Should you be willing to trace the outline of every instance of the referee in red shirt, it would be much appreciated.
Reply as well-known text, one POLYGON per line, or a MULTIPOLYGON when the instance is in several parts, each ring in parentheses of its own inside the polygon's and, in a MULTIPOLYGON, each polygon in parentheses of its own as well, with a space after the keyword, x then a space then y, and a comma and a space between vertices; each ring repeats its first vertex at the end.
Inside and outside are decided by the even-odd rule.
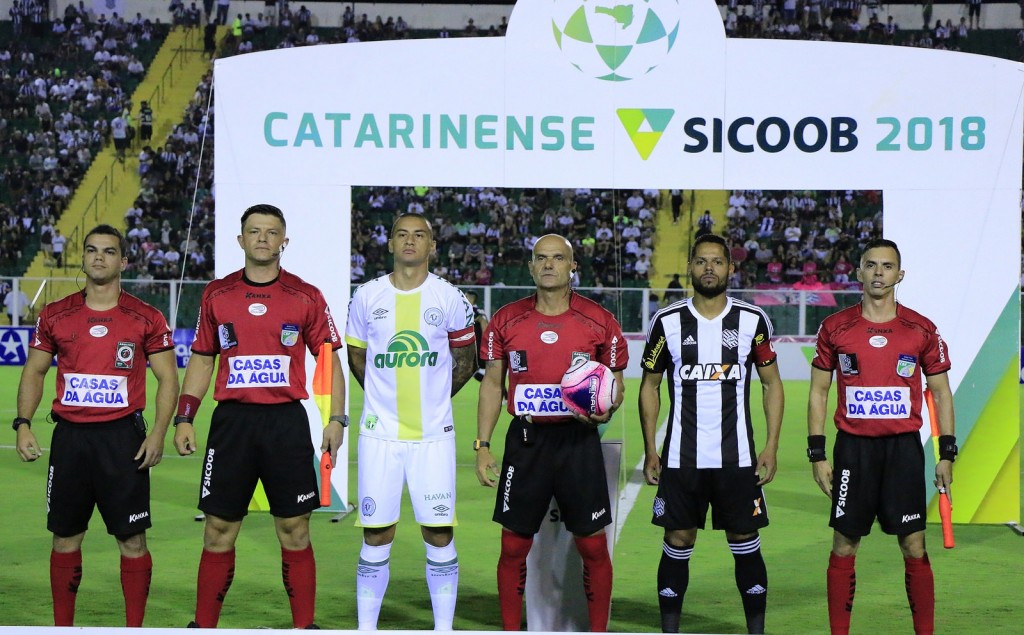
POLYGON ((934 629, 934 578, 925 546, 926 496, 924 478, 924 452, 919 431, 922 425, 922 377, 933 394, 940 428, 940 459, 936 464, 934 484, 938 488, 948 488, 952 482, 952 464, 956 455, 953 400, 947 373, 951 366, 946 346, 932 321, 895 301, 895 288, 904 278, 898 246, 888 239, 874 239, 867 243, 856 274, 864 289, 863 302, 827 317, 819 329, 812 367, 808 411, 808 452, 816 484, 831 498, 830 525, 834 530, 827 576, 828 613, 832 634, 848 634, 856 584, 854 563, 861 539, 869 533, 876 517, 884 533, 896 536, 904 558, 906 591, 916 634, 931 634, 934 629), (832 466, 826 458, 824 434, 827 402, 834 372, 838 386, 838 405, 834 419, 837 429, 832 466))
POLYGON ((144 534, 151 525, 149 468, 161 462, 164 440, 179 389, 171 331, 162 313, 122 290, 119 282, 127 263, 125 239, 115 227, 101 224, 85 235, 83 254, 84 290, 47 305, 40 313, 20 381, 14 426, 18 453, 23 461, 36 461, 42 454, 30 422, 41 400, 45 376, 57 356, 56 397, 49 413, 56 425, 52 436, 47 487, 47 529, 53 533, 50 576, 55 626, 73 626, 77 593, 83 575, 81 547, 94 508, 98 508, 109 533, 115 537, 121 556, 121 582, 125 600, 126 627, 142 627, 152 574, 152 562, 144 534), (146 406, 146 373, 147 359, 158 381, 155 421, 148 435, 142 413, 146 406))
POLYGON ((577 270, 571 244, 560 235, 541 236, 534 247, 529 269, 537 287, 536 294, 507 305, 493 315, 480 345, 481 357, 487 363, 479 394, 476 472, 481 485, 498 489, 493 520, 503 526, 497 576, 503 630, 519 630, 526 576, 526 559, 553 496, 558 503, 566 529, 572 533, 583 563, 583 575, 591 632, 607 631, 612 583, 612 567, 604 528, 612 521, 597 423, 607 422, 623 400, 621 389, 610 412, 585 418, 571 415, 558 392, 562 375, 579 356, 603 363, 613 371, 620 387, 628 361, 628 350, 620 328, 613 315, 596 303, 571 291, 570 283, 577 270), (508 377, 508 413, 514 416, 507 431, 502 469, 488 448, 501 411, 505 373, 508 377))
POLYGON ((259 203, 243 212, 238 242, 245 254, 245 268, 210 283, 203 292, 197 329, 179 400, 174 443, 180 455, 191 454, 197 450, 193 420, 212 379, 216 359, 219 355, 214 395, 218 404, 213 412, 199 490, 199 507, 205 514, 204 546, 199 567, 195 619, 188 627, 216 628, 225 597, 234 578, 235 543, 258 480, 264 484, 281 549, 283 582, 289 598, 294 628, 313 628, 316 582, 315 561, 309 535, 309 514, 319 506, 314 449, 309 437, 308 416, 300 400, 306 399, 305 350, 317 355, 325 340, 333 344, 332 413, 320 447, 335 464, 346 425, 344 380, 337 352, 343 344, 321 291, 280 267, 280 257, 287 245, 285 216, 278 207, 259 203))

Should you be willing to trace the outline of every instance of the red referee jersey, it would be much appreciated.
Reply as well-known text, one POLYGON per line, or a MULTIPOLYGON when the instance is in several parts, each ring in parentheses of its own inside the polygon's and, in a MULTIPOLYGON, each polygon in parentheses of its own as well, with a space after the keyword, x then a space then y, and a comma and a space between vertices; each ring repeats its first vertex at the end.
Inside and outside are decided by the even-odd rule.
POLYGON ((220 355, 213 397, 218 401, 234 401, 257 404, 278 404, 307 398, 305 367, 305 349, 317 355, 322 343, 330 339, 335 350, 342 348, 339 334, 322 293, 314 286, 283 270, 271 283, 255 283, 246 279, 243 269, 207 284, 203 294, 192 352, 209 356, 220 355))
POLYGON ((529 415, 539 422, 563 421, 572 418, 561 397, 560 385, 562 376, 578 357, 601 362, 615 371, 623 370, 628 365, 628 349, 619 324, 612 314, 590 299, 572 292, 568 311, 556 316, 543 315, 535 310, 536 296, 530 296, 502 307, 495 314, 485 330, 480 346, 480 357, 486 361, 504 359, 508 369, 508 413, 515 415, 529 415))
POLYGON ((144 409, 146 405, 146 357, 173 348, 171 332, 161 311, 122 290, 116 307, 105 311, 95 311, 86 306, 84 293, 75 293, 44 307, 37 320, 35 334, 31 347, 57 356, 56 396, 51 410, 61 418, 78 423, 93 423, 111 421, 144 409))
POLYGON ((871 322, 863 318, 860 303, 832 315, 823 321, 818 333, 813 366, 824 371, 836 371, 838 390, 838 405, 835 416, 836 427, 848 433, 863 436, 880 436, 919 431, 922 425, 923 376, 946 373, 951 366, 947 349, 934 323, 913 310, 897 304, 897 318, 883 323, 871 322))

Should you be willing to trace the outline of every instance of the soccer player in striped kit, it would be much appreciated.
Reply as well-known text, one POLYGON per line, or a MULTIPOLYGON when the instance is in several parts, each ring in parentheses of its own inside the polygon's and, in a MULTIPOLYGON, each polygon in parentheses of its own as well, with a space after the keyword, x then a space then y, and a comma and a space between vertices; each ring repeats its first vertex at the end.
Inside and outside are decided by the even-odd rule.
POLYGON ((925 545, 926 499, 923 449, 919 431, 922 425, 922 375, 933 394, 940 433, 934 485, 946 489, 953 482, 952 465, 957 453, 952 393, 947 374, 951 366, 947 348, 933 322, 895 301, 895 288, 905 276, 897 244, 887 239, 868 241, 856 274, 864 289, 863 302, 827 317, 819 329, 812 365, 808 410, 808 455, 816 484, 832 501, 829 524, 834 530, 827 574, 828 613, 832 634, 843 635, 849 632, 856 580, 855 559, 862 537, 869 534, 876 516, 883 533, 895 535, 904 558, 906 590, 915 633, 929 635, 934 631, 934 579, 925 545), (834 373, 839 398, 834 419, 837 431, 833 453, 834 467, 827 461, 825 430, 827 403, 834 373))
POLYGON ((784 406, 784 393, 772 343, 772 325, 766 314, 756 306, 728 297, 725 292, 734 267, 726 241, 718 235, 706 234, 695 241, 688 261, 694 297, 669 305, 653 317, 641 362, 644 373, 639 394, 639 410, 645 445, 645 480, 659 488, 653 504, 653 523, 664 528, 664 542, 658 572, 658 589, 662 632, 678 632, 682 605, 689 578, 689 562, 699 530, 704 528, 709 505, 712 509, 712 528, 724 530, 735 561, 735 578, 741 597, 749 633, 763 633, 768 585, 758 530, 768 525, 768 510, 761 487, 773 480, 784 406), (767 432, 764 448, 756 455, 749 397, 751 370, 755 368, 760 379, 767 432), (668 375, 670 404, 665 443, 659 456, 655 438, 661 406, 660 387, 664 375, 668 375))
POLYGON ((455 523, 455 436, 451 399, 477 370, 473 308, 462 292, 449 282, 429 272, 429 262, 436 249, 432 228, 424 216, 407 212, 394 222, 387 247, 394 257, 394 272, 360 285, 351 299, 345 335, 351 372, 364 390, 364 408, 360 419, 358 449, 358 492, 359 520, 364 539, 357 566, 356 587, 358 629, 375 631, 390 576, 389 558, 399 516, 403 485, 407 483, 416 521, 420 524, 426 552, 426 579, 433 610, 435 630, 452 630, 460 569, 452 530, 455 523))
POLYGON ((16 418, 12 424, 17 433, 17 450, 23 461, 36 461, 42 454, 30 425, 42 396, 44 380, 55 355, 57 359, 57 396, 52 405, 53 431, 47 487, 47 527, 53 534, 50 571, 55 626, 73 626, 77 593, 83 575, 81 547, 95 506, 100 511, 109 534, 115 537, 121 556, 121 582, 124 595, 127 627, 142 627, 153 568, 145 531, 151 527, 149 468, 159 464, 178 389, 177 371, 170 328, 160 311, 120 289, 121 274, 127 265, 126 242, 118 229, 101 224, 85 235, 82 270, 85 276, 85 289, 47 305, 40 313, 19 386, 16 418), (142 413, 146 405, 146 373, 147 359, 158 382, 155 419, 148 435, 142 413))
POLYGON ((235 544, 258 480, 264 485, 281 551, 283 580, 295 628, 315 628, 316 565, 309 533, 310 513, 320 506, 313 444, 310 439, 308 415, 300 400, 306 399, 305 351, 318 354, 326 340, 332 343, 333 383, 330 422, 324 430, 320 452, 329 452, 334 465, 348 421, 345 411, 345 386, 337 351, 342 344, 329 309, 320 290, 280 267, 280 258, 288 242, 283 212, 275 206, 257 203, 243 212, 238 243, 245 255, 244 268, 208 284, 203 293, 196 333, 179 400, 173 441, 180 455, 196 452, 196 438, 193 421, 212 379, 217 405, 212 414, 199 491, 199 507, 206 515, 196 594, 195 618, 189 628, 216 628, 235 570, 235 544))

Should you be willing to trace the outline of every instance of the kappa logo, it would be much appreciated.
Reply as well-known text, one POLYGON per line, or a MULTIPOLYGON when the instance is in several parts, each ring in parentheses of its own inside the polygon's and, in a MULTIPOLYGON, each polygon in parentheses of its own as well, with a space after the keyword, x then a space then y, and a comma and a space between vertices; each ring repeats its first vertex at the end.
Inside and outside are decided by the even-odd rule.
POLYGON ((617 114, 626 132, 642 160, 646 161, 650 157, 665 131, 675 112, 673 109, 618 109, 617 114))
POLYGON ((592 520, 596 520, 600 518, 604 515, 605 515, 607 511, 605 507, 600 510, 592 513, 592 520))
POLYGON ((906 523, 911 521, 920 519, 921 515, 918 513, 914 514, 904 515, 902 517, 902 523, 906 523))
POLYGON ((311 499, 315 497, 317 492, 313 491, 305 494, 299 494, 297 497, 297 503, 301 503, 311 499))
POLYGON ((138 521, 149 517, 149 511, 145 511, 135 514, 130 514, 128 521, 129 523, 133 523, 138 521))

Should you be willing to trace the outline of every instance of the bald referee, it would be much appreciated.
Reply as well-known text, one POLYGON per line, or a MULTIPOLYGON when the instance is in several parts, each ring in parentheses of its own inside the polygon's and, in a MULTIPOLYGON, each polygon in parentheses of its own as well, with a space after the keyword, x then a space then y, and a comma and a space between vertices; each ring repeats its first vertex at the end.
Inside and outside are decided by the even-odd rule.
POLYGON ((19 385, 16 416, 17 452, 23 461, 36 461, 42 453, 30 425, 43 393, 44 379, 56 355, 56 395, 49 412, 54 422, 47 485, 47 527, 54 535, 49 567, 55 626, 73 626, 77 594, 84 575, 81 548, 94 508, 98 509, 121 554, 121 584, 125 602, 126 627, 142 627, 154 565, 146 543, 146 530, 151 527, 149 468, 159 464, 178 389, 177 371, 170 328, 164 316, 156 309, 122 290, 120 280, 127 263, 126 243, 119 230, 109 225, 99 225, 85 235, 83 254, 84 289, 47 305, 40 314, 19 385), (155 418, 149 434, 142 413, 146 406, 146 374, 147 360, 158 382, 155 418))

